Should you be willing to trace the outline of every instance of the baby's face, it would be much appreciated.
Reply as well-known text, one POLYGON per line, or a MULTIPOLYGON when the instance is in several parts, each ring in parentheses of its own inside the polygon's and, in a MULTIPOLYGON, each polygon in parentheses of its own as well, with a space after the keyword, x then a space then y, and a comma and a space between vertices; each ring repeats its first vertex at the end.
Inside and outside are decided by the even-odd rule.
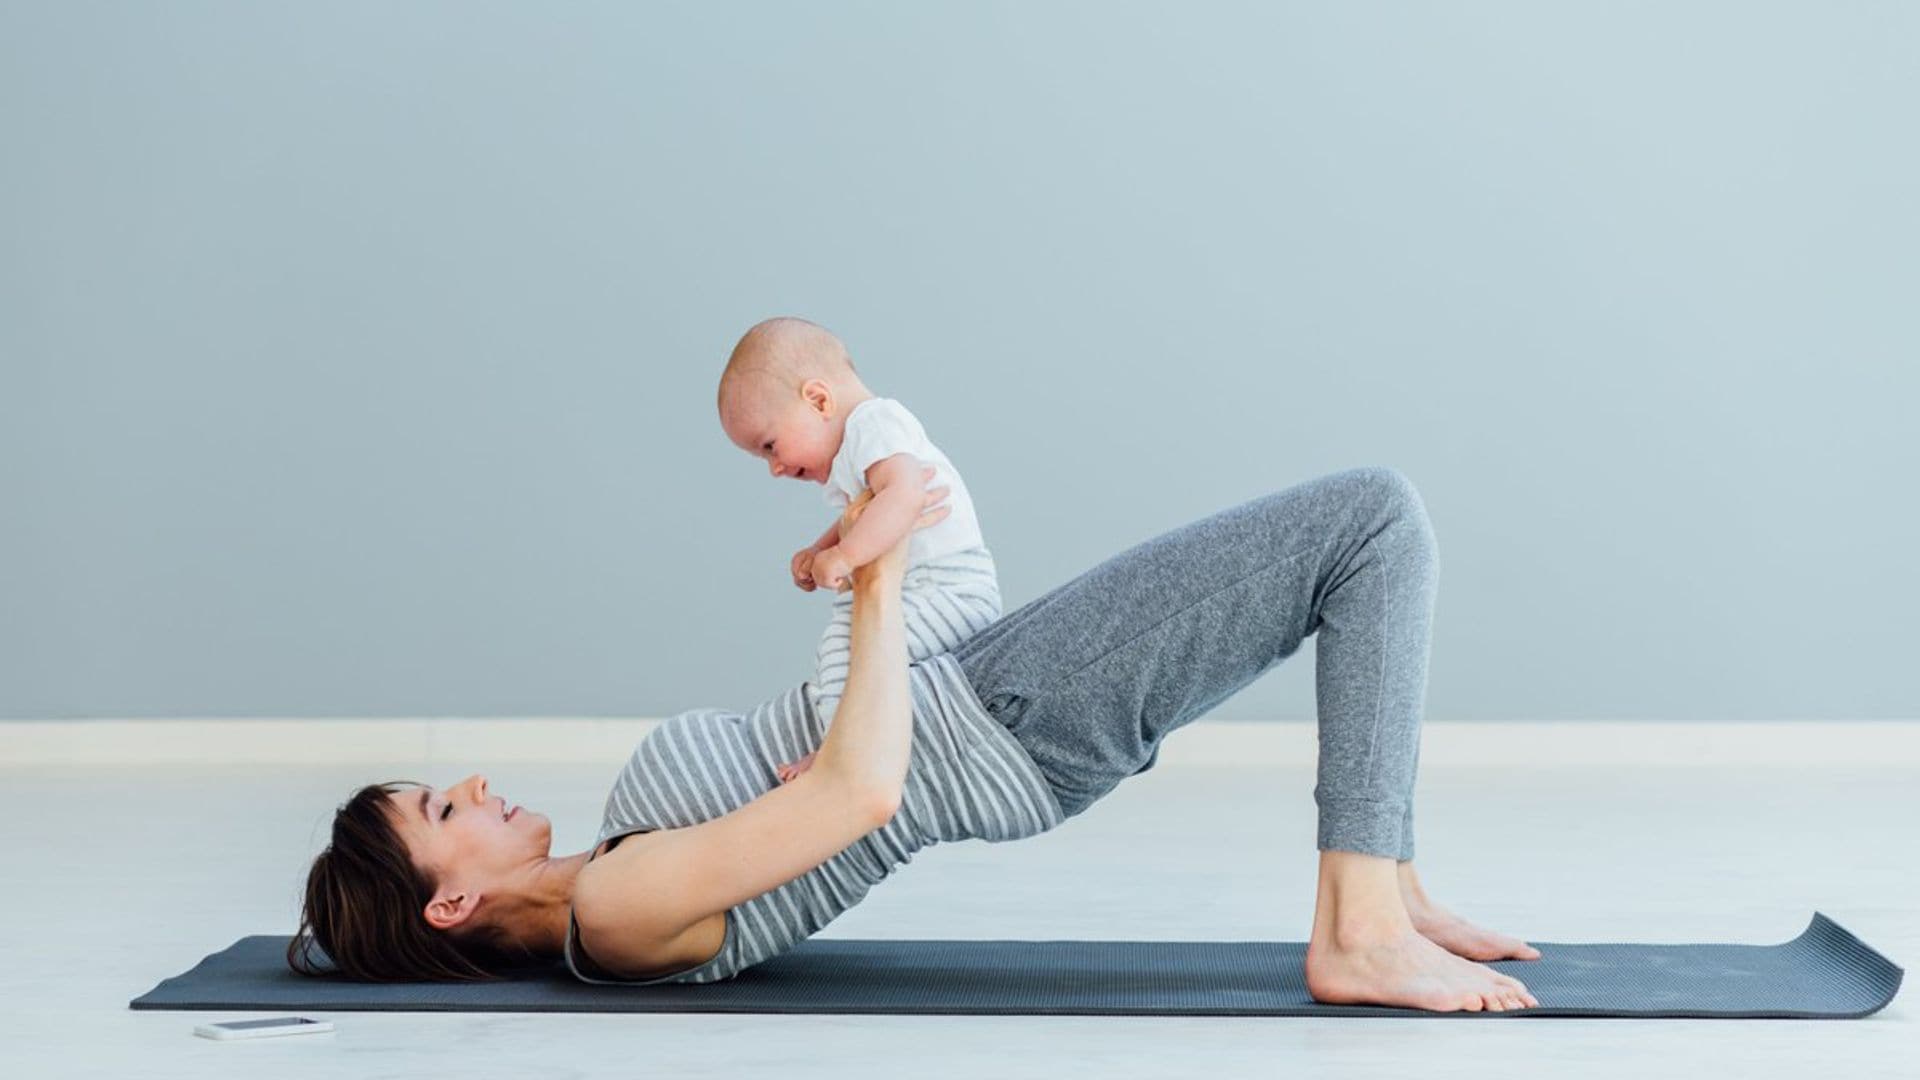
POLYGON ((824 484, 840 447, 841 425, 837 417, 825 417, 797 397, 789 403, 763 406, 742 411, 722 423, 728 436, 742 450, 767 461, 771 475, 824 484))

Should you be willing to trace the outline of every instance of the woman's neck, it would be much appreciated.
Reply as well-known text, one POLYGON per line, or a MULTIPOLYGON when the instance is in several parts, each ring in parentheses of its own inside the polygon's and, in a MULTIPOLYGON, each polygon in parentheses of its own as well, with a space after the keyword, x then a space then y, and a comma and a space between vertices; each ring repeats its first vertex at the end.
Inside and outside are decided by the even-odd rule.
POLYGON ((511 937, 531 952, 542 957, 559 957, 564 947, 575 884, 580 871, 587 863, 590 853, 584 851, 573 855, 547 860, 535 871, 528 889, 515 897, 510 910, 502 913, 498 921, 511 937))

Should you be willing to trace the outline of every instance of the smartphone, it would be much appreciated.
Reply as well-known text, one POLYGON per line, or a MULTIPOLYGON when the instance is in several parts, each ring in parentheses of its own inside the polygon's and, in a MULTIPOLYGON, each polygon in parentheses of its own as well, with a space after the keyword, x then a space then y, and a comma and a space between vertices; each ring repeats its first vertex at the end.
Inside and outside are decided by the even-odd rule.
POLYGON ((199 1025, 194 1030, 195 1035, 218 1040, 226 1040, 264 1037, 333 1031, 333 1024, 327 1021, 295 1016, 251 1020, 231 1021, 199 1025))

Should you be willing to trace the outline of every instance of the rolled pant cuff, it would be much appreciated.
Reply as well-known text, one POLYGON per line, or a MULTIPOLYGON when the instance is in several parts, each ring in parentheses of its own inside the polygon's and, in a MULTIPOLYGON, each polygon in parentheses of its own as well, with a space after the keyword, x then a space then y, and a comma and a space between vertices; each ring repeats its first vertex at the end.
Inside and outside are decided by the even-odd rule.
POLYGON ((1408 808, 1404 803, 1361 799, 1319 799, 1317 846, 1319 850, 1338 850, 1403 860, 1412 859, 1412 836, 1407 828, 1408 808))

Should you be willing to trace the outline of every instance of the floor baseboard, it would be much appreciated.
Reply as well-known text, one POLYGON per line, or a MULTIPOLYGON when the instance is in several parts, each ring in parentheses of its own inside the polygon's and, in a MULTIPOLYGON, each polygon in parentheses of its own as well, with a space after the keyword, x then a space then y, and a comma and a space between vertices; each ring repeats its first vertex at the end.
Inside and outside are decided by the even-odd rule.
MULTIPOLYGON (((226 764, 264 763, 461 765, 493 762, 618 763, 660 721, 656 719, 550 718, 242 719, 0 721, 0 768, 49 765, 226 764)), ((1920 721, 1904 720, 1749 722, 1582 721, 1428 722, 1422 736, 1421 765, 1523 766, 1544 764, 1745 765, 1920 765, 1920 721)), ((1268 723, 1202 720, 1162 743, 1161 763, 1204 765, 1303 765, 1316 760, 1317 740, 1314 725, 1297 721, 1268 723)))

